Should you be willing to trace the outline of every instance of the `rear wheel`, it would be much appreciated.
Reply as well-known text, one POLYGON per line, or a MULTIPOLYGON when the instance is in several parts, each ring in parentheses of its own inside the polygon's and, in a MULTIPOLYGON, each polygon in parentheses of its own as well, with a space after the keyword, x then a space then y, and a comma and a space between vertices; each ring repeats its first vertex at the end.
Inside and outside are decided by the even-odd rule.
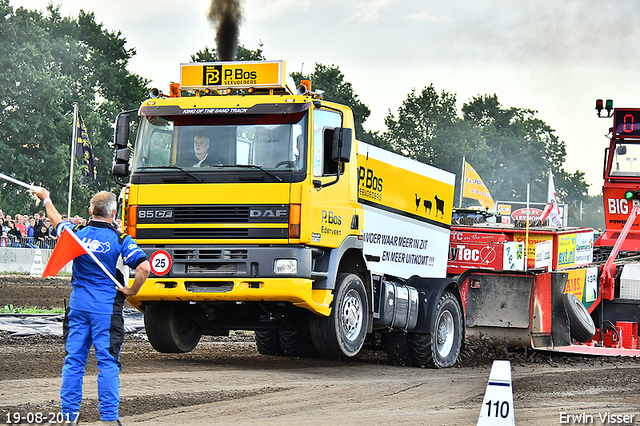
POLYGON ((434 319, 433 333, 409 333, 409 356, 412 364, 419 367, 445 368, 452 366, 457 362, 461 349, 463 336, 461 308, 455 296, 449 292, 445 292, 439 301, 434 319))
POLYGON ((585 342, 590 340, 595 334, 595 325, 589 313, 580 300, 573 293, 565 293, 563 296, 563 304, 569 320, 571 337, 579 342, 585 342))
POLYGON ((407 365, 409 362, 409 344, 408 335, 403 332, 394 332, 381 335, 383 346, 387 354, 387 358, 390 363, 396 365, 407 365))
POLYGON ((285 356, 302 357, 312 357, 317 353, 311 340, 309 332, 299 331, 279 331, 279 343, 285 356))
POLYGON ((163 353, 183 353, 190 352, 198 343, 201 337, 201 332, 199 328, 189 320, 189 316, 181 305, 177 303, 156 303, 145 306, 144 319, 146 333, 150 343, 156 351, 163 353))
POLYGON ((259 330, 255 331, 255 335, 256 345, 259 353, 263 355, 278 355, 282 354, 282 349, 280 345, 279 334, 277 330, 259 330))
POLYGON ((363 345, 366 336, 369 312, 365 287, 360 277, 354 274, 341 273, 337 278, 331 312, 327 318, 315 315, 310 315, 310 330, 313 343, 319 354, 323 356, 336 358, 345 357, 353 357, 359 352, 363 345))

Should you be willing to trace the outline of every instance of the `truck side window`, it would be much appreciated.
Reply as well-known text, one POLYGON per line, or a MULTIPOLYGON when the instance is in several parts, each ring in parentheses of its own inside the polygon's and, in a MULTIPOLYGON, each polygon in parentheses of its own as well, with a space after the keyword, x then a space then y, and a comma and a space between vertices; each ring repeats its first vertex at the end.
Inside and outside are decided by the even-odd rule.
POLYGON ((333 133, 334 127, 329 127, 324 129, 323 134, 323 147, 324 151, 323 156, 323 161, 324 165, 323 172, 324 175, 336 175, 338 170, 338 163, 331 160, 332 153, 333 133))
POLYGON ((341 120, 340 115, 335 112, 326 110, 316 109, 313 116, 313 125, 314 129, 313 136, 313 172, 314 176, 336 175, 337 169, 337 164, 332 162, 330 158, 331 154, 331 139, 328 135, 326 139, 327 145, 325 143, 325 138, 326 130, 341 126, 341 120))
POLYGON ((619 141, 614 152, 613 163, 610 172, 610 176, 619 176, 636 177, 640 176, 640 171, 638 167, 640 164, 638 160, 640 157, 640 145, 632 143, 631 141, 624 141, 624 146, 619 141))

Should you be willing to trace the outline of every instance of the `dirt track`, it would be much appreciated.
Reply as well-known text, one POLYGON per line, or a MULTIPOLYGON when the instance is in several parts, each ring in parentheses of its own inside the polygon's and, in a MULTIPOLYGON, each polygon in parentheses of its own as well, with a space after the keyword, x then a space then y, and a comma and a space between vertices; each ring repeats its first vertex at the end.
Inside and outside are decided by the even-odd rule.
MULTIPOLYGON (((342 361, 261 356, 257 352, 251 333, 238 333, 228 338, 205 338, 192 353, 175 355, 157 354, 142 336, 128 335, 122 353, 121 390, 121 419, 128 425, 200 425, 207 424, 314 425, 318 424, 369 425, 403 424, 446 425, 471 425, 476 423, 493 358, 511 360, 512 368, 516 425, 561 425, 568 415, 591 415, 595 425, 602 424, 598 414, 633 415, 633 424, 640 424, 640 361, 634 359, 583 357, 519 351, 510 352, 503 348, 476 343, 465 348, 465 356, 459 366, 443 370, 420 369, 387 365, 384 352, 369 349, 353 360, 342 361)), ((61 338, 49 336, 15 337, 0 333, 0 423, 7 423, 7 413, 46 413, 59 411, 59 377, 64 355, 61 338)), ((0 305, 56 307, 62 305, 70 290, 69 280, 33 280, 27 277, 1 276, 0 281, 0 305)), ((95 359, 91 356, 85 383, 82 425, 98 421, 95 359)))

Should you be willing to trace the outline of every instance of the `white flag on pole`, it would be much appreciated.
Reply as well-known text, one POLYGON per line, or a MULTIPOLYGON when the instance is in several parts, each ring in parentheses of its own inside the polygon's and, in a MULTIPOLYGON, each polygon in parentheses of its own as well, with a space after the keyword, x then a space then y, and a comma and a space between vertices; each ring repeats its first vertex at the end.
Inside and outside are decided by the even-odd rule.
POLYGON ((557 197, 554 183, 552 174, 550 169, 549 177, 548 194, 547 206, 546 204, 541 220, 543 222, 548 216, 550 225, 558 227, 562 226, 562 216, 559 210, 557 197))

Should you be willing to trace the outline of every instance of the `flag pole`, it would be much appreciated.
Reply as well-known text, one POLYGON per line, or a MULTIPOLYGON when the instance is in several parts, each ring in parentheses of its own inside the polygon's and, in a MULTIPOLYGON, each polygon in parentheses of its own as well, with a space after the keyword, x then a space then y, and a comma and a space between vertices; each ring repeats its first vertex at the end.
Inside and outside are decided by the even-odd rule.
POLYGON ((461 183, 459 201, 459 207, 462 208, 463 190, 464 186, 465 176, 466 166, 465 168, 466 162, 466 156, 463 156, 462 166, 461 183))
POLYGON ((72 186, 73 180, 74 160, 75 152, 75 148, 77 141, 77 128, 78 106, 76 101, 73 104, 73 125, 71 146, 70 161, 69 183, 68 194, 68 200, 67 219, 70 219, 71 215, 72 186))

